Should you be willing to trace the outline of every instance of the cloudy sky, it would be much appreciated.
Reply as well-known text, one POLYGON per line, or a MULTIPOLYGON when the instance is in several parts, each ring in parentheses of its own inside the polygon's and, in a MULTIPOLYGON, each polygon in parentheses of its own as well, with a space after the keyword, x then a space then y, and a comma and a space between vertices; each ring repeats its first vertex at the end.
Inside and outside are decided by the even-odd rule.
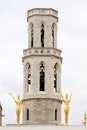
MULTIPOLYGON (((69 124, 76 125, 81 125, 82 123, 84 112, 87 112, 87 58, 87 0, 12 0, 0 0, 0 98, 1 104, 3 108, 3 113, 6 117, 3 117, 3 125, 16 122, 15 117, 15 104, 11 98, 8 93, 10 92, 14 93, 15 98, 18 93, 20 93, 22 99, 23 81, 23 65, 22 63, 23 49, 27 48, 27 10, 31 9, 32 8, 53 8, 57 10, 58 10, 58 15, 59 19, 58 26, 58 48, 62 50, 63 63, 62 64, 62 82, 61 80, 62 88, 62 92, 64 96, 68 91, 68 93, 73 92, 72 99, 70 103, 69 124)), ((62 123, 64 123, 63 104, 62 105, 62 123)))

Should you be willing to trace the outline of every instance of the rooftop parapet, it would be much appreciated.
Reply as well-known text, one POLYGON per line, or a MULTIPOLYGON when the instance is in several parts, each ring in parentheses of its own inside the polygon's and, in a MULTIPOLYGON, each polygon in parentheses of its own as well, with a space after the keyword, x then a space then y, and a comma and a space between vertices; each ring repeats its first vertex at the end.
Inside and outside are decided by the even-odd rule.
POLYGON ((28 10, 27 15, 29 17, 35 15, 50 15, 56 17, 57 17, 58 13, 59 12, 51 8, 33 8, 35 9, 28 10))

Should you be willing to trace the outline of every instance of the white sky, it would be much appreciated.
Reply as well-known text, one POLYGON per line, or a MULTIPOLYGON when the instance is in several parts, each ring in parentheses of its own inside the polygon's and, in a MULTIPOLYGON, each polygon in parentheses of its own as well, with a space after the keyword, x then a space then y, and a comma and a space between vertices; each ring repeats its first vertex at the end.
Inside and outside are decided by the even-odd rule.
MULTIPOLYGON (((72 99, 70 103, 69 124, 76 125, 80 125, 82 124, 84 112, 87 112, 87 58, 87 0, 13 0, 15 1, 10 0, 6 1, 7 0, 0 0, 0 99, 3 109, 3 113, 6 117, 3 117, 3 125, 11 123, 16 123, 15 116, 15 104, 11 98, 8 93, 11 92, 16 96, 19 93, 22 99, 23 79, 23 67, 22 63, 23 49, 27 48, 27 10, 31 9, 32 8, 53 8, 57 10, 58 10, 59 21, 58 24, 58 48, 62 50, 63 63, 62 64, 62 78, 61 82, 62 86, 62 92, 64 96, 66 92, 70 93, 72 90, 73 94, 72 99)), ((63 108, 63 103, 62 106, 62 123, 64 123, 63 108)))

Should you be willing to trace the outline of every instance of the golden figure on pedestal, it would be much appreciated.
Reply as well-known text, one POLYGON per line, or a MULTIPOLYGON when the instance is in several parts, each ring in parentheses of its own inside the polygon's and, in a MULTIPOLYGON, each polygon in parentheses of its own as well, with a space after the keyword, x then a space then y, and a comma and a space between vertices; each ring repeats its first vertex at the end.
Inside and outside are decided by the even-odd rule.
POLYGON ((64 103, 64 107, 65 119, 65 125, 68 125, 68 120, 69 108, 69 102, 71 101, 72 93, 71 93, 69 98, 68 94, 65 95, 65 99, 59 90, 58 92, 60 96, 61 96, 62 100, 64 103))
POLYGON ((11 95, 11 96, 15 102, 16 104, 16 112, 17 122, 17 126, 21 125, 20 124, 20 116, 22 105, 22 101, 20 99, 20 95, 17 95, 17 99, 15 99, 13 95, 10 93, 8 94, 11 95))
POLYGON ((86 111, 84 114, 83 124, 85 127, 86 123, 86 111))

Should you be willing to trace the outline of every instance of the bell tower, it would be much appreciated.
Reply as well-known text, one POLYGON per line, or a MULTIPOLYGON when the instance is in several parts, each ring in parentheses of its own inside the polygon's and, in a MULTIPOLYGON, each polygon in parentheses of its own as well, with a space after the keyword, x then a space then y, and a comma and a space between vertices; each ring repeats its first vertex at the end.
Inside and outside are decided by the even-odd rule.
POLYGON ((23 59, 22 57, 23 65, 23 76, 24 80, 23 89, 23 104, 24 108, 23 115, 23 124, 60 124, 61 120, 61 101, 59 96, 57 92, 59 90, 61 90, 61 69, 62 59, 61 55, 62 51, 58 49, 57 48, 57 31, 58 15, 58 11, 55 10, 51 8, 33 8, 35 9, 28 10, 27 14, 28 30, 28 48, 24 50, 23 51, 23 59))

